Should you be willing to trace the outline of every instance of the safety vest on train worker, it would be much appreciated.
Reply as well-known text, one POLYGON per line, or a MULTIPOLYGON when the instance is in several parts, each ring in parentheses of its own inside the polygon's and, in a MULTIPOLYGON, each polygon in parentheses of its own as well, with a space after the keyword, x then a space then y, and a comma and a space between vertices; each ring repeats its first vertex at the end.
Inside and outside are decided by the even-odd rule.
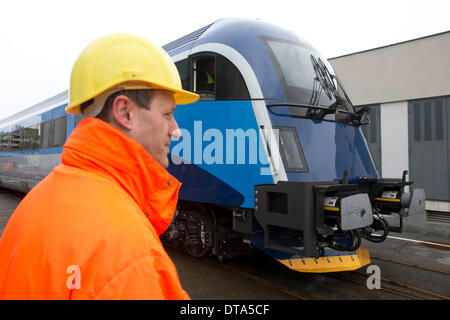
POLYGON ((180 183, 149 155, 141 145, 116 128, 98 119, 88 118, 81 121, 67 141, 62 154, 62 163, 58 166, 25 197, 13 214, 0 240, 0 299, 190 299, 182 287, 175 266, 166 253, 158 237, 170 224, 175 210, 180 183))

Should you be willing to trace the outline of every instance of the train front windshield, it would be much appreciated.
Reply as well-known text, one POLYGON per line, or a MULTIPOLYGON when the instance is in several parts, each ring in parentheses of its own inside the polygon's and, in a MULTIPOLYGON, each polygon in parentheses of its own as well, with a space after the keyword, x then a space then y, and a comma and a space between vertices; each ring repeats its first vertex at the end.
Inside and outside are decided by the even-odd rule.
POLYGON ((343 103, 340 108, 354 113, 353 107, 344 90, 333 73, 328 61, 319 57, 318 53, 306 47, 303 47, 298 44, 277 39, 266 39, 264 42, 271 58, 285 93, 288 102, 292 102, 309 105, 328 107, 335 104, 337 95, 343 103))

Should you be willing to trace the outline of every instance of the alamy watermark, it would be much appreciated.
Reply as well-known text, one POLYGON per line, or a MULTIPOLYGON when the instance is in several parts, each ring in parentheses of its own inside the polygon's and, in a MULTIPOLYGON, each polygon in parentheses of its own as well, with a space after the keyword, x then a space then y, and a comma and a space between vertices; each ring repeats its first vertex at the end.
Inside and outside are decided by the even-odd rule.
POLYGON ((368 278, 366 282, 367 288, 370 290, 377 289, 381 289, 381 271, 379 266, 377 265, 370 265, 369 267, 368 265, 366 272, 369 274, 371 274, 368 278))
POLYGON ((273 151, 278 150, 279 142, 279 129, 266 130, 268 129, 255 130, 253 127, 245 130, 241 128, 229 128, 220 130, 216 128, 209 128, 204 131, 202 121, 194 121, 193 132, 182 128, 180 130, 181 139, 172 139, 173 147, 171 151, 171 160, 175 165, 184 164, 229 165, 239 164, 256 165, 261 165, 260 175, 271 175, 271 171, 269 165, 269 160, 275 169, 279 168, 281 159, 279 153, 273 151))
POLYGON ((79 266, 77 265, 71 265, 67 267, 66 272, 66 273, 71 275, 66 279, 66 285, 69 290, 77 289, 81 289, 81 270, 79 266))

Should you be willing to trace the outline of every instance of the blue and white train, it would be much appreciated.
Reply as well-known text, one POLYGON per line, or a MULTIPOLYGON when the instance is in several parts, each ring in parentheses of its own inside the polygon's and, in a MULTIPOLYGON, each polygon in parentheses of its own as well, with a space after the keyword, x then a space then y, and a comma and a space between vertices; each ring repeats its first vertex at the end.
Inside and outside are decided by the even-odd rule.
MULTIPOLYGON (((252 247, 258 248, 293 270, 304 272, 331 272, 357 269, 371 262, 367 250, 360 246, 362 237, 373 242, 383 242, 390 230, 401 232, 403 216, 424 213, 425 196, 423 190, 417 189, 410 195, 404 188, 412 184, 404 179, 380 179, 361 129, 367 122, 364 116, 368 110, 364 108, 356 111, 327 60, 307 42, 290 31, 256 20, 223 19, 163 46, 178 68, 184 89, 199 93, 201 98, 197 103, 177 107, 175 116, 183 136, 171 144, 169 172, 182 182, 176 214, 172 223, 162 238, 167 241, 183 245, 190 254, 197 257, 213 254, 222 259, 230 258, 252 247), (398 214, 399 226, 389 226, 383 216, 398 214)), ((63 113, 69 99, 66 91, 52 98, 0 122, 0 184, 4 187, 28 193, 59 162, 63 144, 82 117, 63 113)))

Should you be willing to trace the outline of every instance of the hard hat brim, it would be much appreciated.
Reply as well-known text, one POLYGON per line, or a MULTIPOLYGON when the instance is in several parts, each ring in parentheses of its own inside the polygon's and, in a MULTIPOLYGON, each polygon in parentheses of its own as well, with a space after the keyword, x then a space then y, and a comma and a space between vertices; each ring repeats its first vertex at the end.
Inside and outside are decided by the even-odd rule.
MULTIPOLYGON (((166 90, 174 93, 174 99, 176 105, 182 105, 189 104, 195 102, 199 100, 199 95, 195 93, 186 90, 168 87, 162 85, 152 84, 150 83, 146 86, 124 86, 123 89, 147 89, 162 90, 166 90)), ((86 101, 82 101, 72 105, 68 105, 65 110, 68 114, 74 114, 81 113, 80 105, 86 101)), ((110 89, 110 88, 101 91, 104 92, 110 89)), ((88 101, 89 99, 85 100, 88 101)))

